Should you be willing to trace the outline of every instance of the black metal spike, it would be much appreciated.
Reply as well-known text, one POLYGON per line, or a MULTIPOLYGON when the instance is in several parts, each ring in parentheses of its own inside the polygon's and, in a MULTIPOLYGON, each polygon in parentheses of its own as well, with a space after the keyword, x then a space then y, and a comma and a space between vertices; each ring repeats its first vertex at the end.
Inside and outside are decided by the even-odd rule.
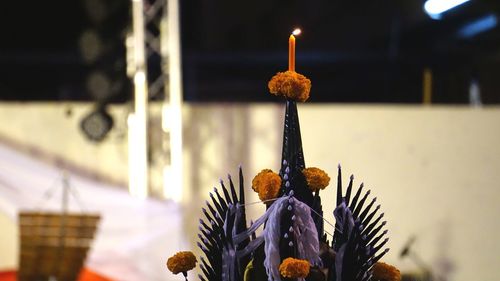
MULTIPOLYGON (((380 214, 379 216, 374 222, 370 223, 368 227, 367 227, 363 233, 363 234, 367 234, 371 232, 372 230, 384 216, 384 213, 380 214)), ((373 212, 374 214, 378 209, 378 208, 373 212)))
POLYGON ((358 218, 358 214, 359 215, 364 204, 368 196, 370 195, 371 191, 372 190, 368 190, 360 201, 359 203, 354 211, 353 216, 354 218, 358 218))
POLYGON ((202 264, 205 268, 208 274, 205 274, 206 277, 207 275, 207 277, 215 275, 214 269, 210 266, 208 264, 204 258, 202 256, 201 259, 201 266, 202 264))
POLYGON ((337 186, 337 206, 339 206, 342 202, 342 177, 341 170, 341 166, 339 163, 338 168, 337 186))
MULTIPOLYGON (((210 233, 214 232, 213 231, 213 229, 206 224, 201 218, 199 221, 200 225, 201 225, 210 233)), ((206 214, 206 211, 205 212, 206 214)), ((209 220, 210 222, 210 219, 209 220)))
POLYGON ((383 232, 373 239, 368 245, 369 247, 374 248, 375 244, 379 242, 385 235, 386 233, 387 235, 387 231, 383 231, 383 232))
POLYGON ((389 240, 389 238, 385 238, 387 239, 383 239, 385 240, 380 243, 380 244, 373 248, 374 249, 374 253, 377 253, 380 249, 384 247, 385 245, 389 240))
POLYGON ((356 193, 350 206, 349 207, 349 208, 352 212, 355 208, 358 200, 361 194, 362 190, 364 186, 364 182, 363 184, 362 182, 356 193))
POLYGON ((346 206, 349 206, 350 202, 350 198, 352 190, 353 183, 354 177, 354 175, 352 175, 351 174, 350 179, 347 189, 345 198, 345 202, 346 206))
POLYGON ((376 256, 372 259, 372 263, 374 264, 380 260, 383 256, 389 252, 389 248, 386 248, 385 250, 378 255, 376 256))
POLYGON ((213 244, 207 239, 202 237, 202 235, 198 234, 198 238, 199 237, 202 244, 203 245, 210 251, 218 249, 220 247, 216 244, 217 243, 213 244))
POLYGON ((220 268, 221 262, 222 257, 218 255, 210 255, 208 251, 207 252, 202 250, 205 254, 208 260, 208 262, 207 264, 211 266, 206 268, 208 269, 210 274, 210 270, 215 273, 218 274, 220 270, 216 270, 219 268, 220 268))
POLYGON ((207 258, 208 257, 208 253, 209 253, 208 249, 205 247, 199 242, 197 242, 197 246, 206 254, 207 254, 207 258))
POLYGON ((198 237, 205 247, 209 248, 213 248, 213 245, 207 238, 203 237, 203 235, 199 233, 198 232, 198 237))
POLYGON ((210 202, 206 201, 206 204, 211 213, 215 219, 215 221, 216 221, 218 225, 222 227, 223 223, 223 221, 221 217, 209 203, 210 202))
MULTIPOLYGON (((256 234, 254 231, 251 236, 251 240, 255 240, 257 237, 256 238, 256 234)), ((254 223, 252 219, 250 222, 250 226, 252 226, 254 223)))
POLYGON ((240 198, 239 202, 241 205, 245 205, 245 198, 244 185, 244 181, 242 169, 242 167, 240 164, 239 169, 239 194, 240 198))
POLYGON ((370 242, 368 245, 369 246, 373 248, 374 248, 376 243, 378 243, 381 239, 382 238, 386 235, 388 231, 386 230, 384 230, 381 234, 376 237, 371 241, 370 242))
POLYGON ((216 193, 217 199, 220 203, 220 204, 223 209, 227 209, 227 205, 226 201, 222 198, 218 191, 218 189, 214 187, 214 190, 213 188, 215 195, 216 193))
POLYGON ((203 234, 203 237, 209 241, 213 245, 217 245, 217 242, 215 241, 213 236, 209 234, 210 233, 206 231, 201 227, 199 227, 199 231, 203 234))
POLYGON ((224 184, 224 183, 222 179, 220 179, 220 184, 224 194, 224 196, 226 200, 227 204, 231 203, 235 203, 232 200, 231 196, 230 196, 228 191, 224 184))
MULTIPOLYGON (((237 208, 240 208, 241 213, 236 230, 239 233, 245 231, 247 228, 246 215, 245 198, 244 181, 242 169, 241 164, 239 167, 239 201, 236 201, 241 205, 237 208)), ((247 246, 250 240, 248 239, 241 243, 241 244, 238 248, 238 250, 242 249, 247 246)))
POLYGON ((232 200, 233 204, 237 204, 235 203, 238 202, 238 196, 237 196, 234 184, 230 175, 228 173, 228 178, 230 185, 230 189, 232 197, 232 200))
POLYGON ((208 265, 201 263, 200 266, 200 268, 205 276, 206 276, 208 279, 211 275, 207 269, 208 267, 208 265))
POLYGON ((206 209, 202 207, 202 212, 208 221, 211 222, 215 220, 215 218, 214 218, 208 213, 206 209))
POLYGON ((213 204, 217 210, 219 214, 219 216, 223 216, 225 212, 222 207, 219 203, 215 198, 212 193, 209 193, 209 195, 213 203, 213 204))
POLYGON ((319 191, 314 194, 314 198, 312 206, 313 211, 314 210, 311 214, 317 230, 319 240, 322 241, 322 237, 324 234, 324 228, 323 211, 322 207, 321 198, 319 195, 319 191))
POLYGON ((371 241, 382 228, 382 227, 386 225, 386 221, 383 221, 377 228, 373 229, 370 233, 366 234, 367 236, 367 241, 371 241))
POLYGON ((373 198, 369 205, 364 209, 363 213, 360 214, 359 218, 362 222, 362 224, 366 226, 365 221, 365 219, 370 210, 376 201, 377 197, 373 198))

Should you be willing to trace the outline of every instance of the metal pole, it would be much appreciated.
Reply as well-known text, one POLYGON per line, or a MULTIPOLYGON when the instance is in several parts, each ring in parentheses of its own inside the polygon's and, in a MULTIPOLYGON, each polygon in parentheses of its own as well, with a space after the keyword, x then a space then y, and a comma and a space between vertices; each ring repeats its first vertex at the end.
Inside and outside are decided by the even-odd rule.
POLYGON ((182 117, 182 77, 181 60, 179 2, 178 0, 167 0, 167 11, 164 15, 164 21, 166 21, 166 28, 161 33, 162 53, 163 61, 169 62, 166 69, 168 72, 168 91, 165 95, 164 103, 162 113, 162 127, 167 134, 168 132, 170 153, 169 163, 165 164, 163 176, 163 191, 165 198, 171 199, 177 202, 182 201, 186 196, 183 192, 183 171, 182 117))
POLYGON ((423 104, 428 105, 432 104, 432 75, 432 71, 429 67, 425 67, 423 71, 423 104))
POLYGON ((69 189, 70 187, 68 174, 65 172, 63 172, 62 185, 63 185, 62 196, 62 211, 63 215, 66 215, 68 212, 69 193, 69 189))
POLYGON ((134 85, 134 113, 129 116, 128 124, 129 128, 129 190, 132 195, 141 198, 145 198, 148 194, 148 149, 147 145, 148 125, 148 94, 145 57, 145 37, 144 14, 143 0, 132 0, 133 32, 133 67, 134 73, 133 77, 134 85))

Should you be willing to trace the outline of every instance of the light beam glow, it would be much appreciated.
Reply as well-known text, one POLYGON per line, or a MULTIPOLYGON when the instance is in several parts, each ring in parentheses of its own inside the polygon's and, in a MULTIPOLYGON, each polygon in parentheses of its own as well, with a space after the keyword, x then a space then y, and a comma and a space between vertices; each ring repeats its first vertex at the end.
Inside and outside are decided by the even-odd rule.
POLYGON ((451 9, 470 1, 471 0, 427 0, 424 5, 424 9, 425 11, 431 18, 436 19, 441 19, 441 14, 451 9))
POLYGON ((468 23, 458 30, 457 35, 460 38, 470 38, 475 36, 481 33, 491 29, 498 25, 498 20, 496 16, 497 15, 492 14, 488 15, 472 21, 468 23))

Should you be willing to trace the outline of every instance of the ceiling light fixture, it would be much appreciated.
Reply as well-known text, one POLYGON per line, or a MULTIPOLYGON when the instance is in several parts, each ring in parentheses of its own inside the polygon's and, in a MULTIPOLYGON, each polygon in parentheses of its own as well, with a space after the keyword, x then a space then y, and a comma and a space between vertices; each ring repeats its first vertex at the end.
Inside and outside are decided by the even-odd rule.
POLYGON ((437 19, 435 20, 441 19, 443 13, 458 6, 470 1, 471 0, 427 0, 424 4, 424 9, 427 14, 433 19, 437 19))

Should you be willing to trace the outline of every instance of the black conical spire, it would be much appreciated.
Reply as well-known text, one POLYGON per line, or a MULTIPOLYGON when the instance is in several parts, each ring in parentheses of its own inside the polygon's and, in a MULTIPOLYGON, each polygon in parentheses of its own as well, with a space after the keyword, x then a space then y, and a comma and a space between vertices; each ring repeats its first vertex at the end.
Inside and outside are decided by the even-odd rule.
MULTIPOLYGON (((313 203, 313 195, 311 191, 308 187, 304 176, 302 172, 305 166, 301 137, 299 119, 297 109, 296 101, 287 100, 284 122, 282 157, 280 173, 282 180, 281 194, 286 195, 293 195, 296 199, 302 201, 311 207, 313 203)), ((282 259, 289 257, 296 257, 296 238, 292 230, 293 224, 294 205, 292 200, 287 205, 285 213, 282 218, 281 226, 280 255, 282 259)))
POLYGON ((295 101, 287 100, 284 122, 283 144, 282 151, 282 157, 280 175, 283 180, 282 189, 281 193, 288 195, 290 191, 293 191, 294 196, 299 200, 311 206, 313 202, 313 194, 307 186, 306 180, 301 171, 305 168, 304 156, 303 152, 299 120, 296 102, 295 101))

